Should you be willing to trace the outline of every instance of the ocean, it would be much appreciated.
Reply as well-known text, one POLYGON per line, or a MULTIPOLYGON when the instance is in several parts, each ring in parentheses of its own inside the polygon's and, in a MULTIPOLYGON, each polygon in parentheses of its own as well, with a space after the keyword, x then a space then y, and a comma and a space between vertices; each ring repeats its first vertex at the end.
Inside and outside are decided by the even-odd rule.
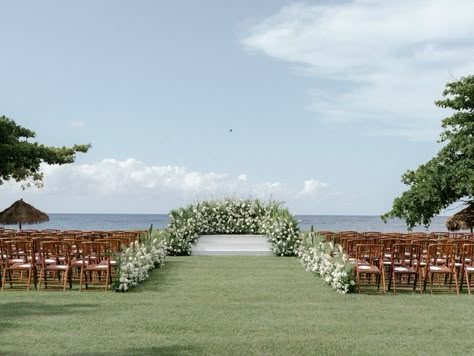
MULTIPOLYGON (((164 214, 49 214, 50 220, 51 221, 37 225, 24 225, 23 229, 46 229, 51 228, 63 230, 73 229, 84 230, 119 230, 148 229, 152 223, 154 228, 163 228, 167 227, 169 220, 168 215, 164 214)), ((296 215, 296 219, 300 221, 299 226, 301 230, 310 230, 312 225, 315 230, 324 231, 344 231, 346 230, 357 231, 407 232, 407 229, 404 221, 396 219, 390 220, 385 225, 379 216, 331 215, 296 215)), ((423 231, 436 232, 447 231, 445 224, 447 216, 438 216, 433 218, 431 226, 427 229, 423 227, 417 227, 413 231, 423 231)), ((9 225, 7 227, 11 228, 13 226, 9 225)))

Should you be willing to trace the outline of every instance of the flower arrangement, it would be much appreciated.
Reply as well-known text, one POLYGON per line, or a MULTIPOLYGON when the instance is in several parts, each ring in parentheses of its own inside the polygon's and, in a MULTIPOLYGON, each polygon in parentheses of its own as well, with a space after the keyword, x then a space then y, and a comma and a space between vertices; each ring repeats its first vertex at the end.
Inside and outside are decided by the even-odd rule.
POLYGON ((167 248, 166 244, 167 234, 165 231, 156 231, 152 232, 152 227, 147 234, 143 235, 140 241, 135 241, 118 256, 116 257, 117 265, 117 276, 113 286, 117 292, 126 292, 130 288, 145 280, 149 277, 150 270, 162 267, 165 263, 167 252, 167 248))
POLYGON ((323 237, 311 232, 305 236, 298 252, 298 257, 307 270, 321 277, 324 281, 338 292, 342 294, 353 292, 355 284, 354 264, 350 263, 347 256, 343 253, 342 246, 336 244, 332 241, 325 241, 323 237))
POLYGON ((210 201, 200 202, 170 212, 168 248, 168 253, 172 255, 190 255, 192 243, 198 239, 201 234, 262 234, 267 236, 272 244, 274 254, 281 256, 293 256, 297 253, 301 240, 297 221, 281 204, 273 201, 264 204, 258 200, 247 200, 225 199, 221 201, 210 201))

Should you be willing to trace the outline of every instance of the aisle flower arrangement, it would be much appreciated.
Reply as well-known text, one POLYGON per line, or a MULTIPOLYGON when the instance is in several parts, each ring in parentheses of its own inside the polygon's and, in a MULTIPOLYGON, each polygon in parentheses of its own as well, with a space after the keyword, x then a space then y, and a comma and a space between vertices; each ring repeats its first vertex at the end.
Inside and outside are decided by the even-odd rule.
POLYGON ((344 253, 341 246, 331 241, 326 241, 320 236, 312 232, 307 234, 303 238, 303 242, 300 247, 298 253, 299 259, 307 270, 321 277, 325 283, 329 285, 339 293, 344 294, 353 292, 355 283, 354 265, 349 262, 348 258, 344 253))
POLYGON ((168 236, 166 231, 153 231, 153 233, 151 228, 148 233, 142 236, 141 241, 135 241, 118 256, 116 257, 117 265, 117 276, 114 285, 115 290, 121 292, 126 292, 132 287, 148 279, 150 271, 155 268, 160 268, 165 264, 167 253, 167 248, 166 241, 168 236))
POLYGON ((199 202, 186 207, 171 211, 170 216, 168 247, 168 253, 172 255, 190 255, 192 245, 202 234, 262 234, 267 236, 272 244, 274 254, 280 256, 292 256, 296 255, 301 241, 298 223, 292 214, 279 203, 272 201, 264 203, 258 200, 247 200, 225 199, 221 201, 211 201, 199 202))

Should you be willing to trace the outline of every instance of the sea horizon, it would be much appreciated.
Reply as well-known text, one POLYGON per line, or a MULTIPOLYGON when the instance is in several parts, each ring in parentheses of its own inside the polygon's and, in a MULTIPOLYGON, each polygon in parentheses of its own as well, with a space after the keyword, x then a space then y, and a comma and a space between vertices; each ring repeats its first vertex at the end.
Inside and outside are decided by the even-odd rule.
MULTIPOLYGON (((75 229, 87 231, 88 230, 124 230, 147 229, 153 224, 153 228, 162 229, 167 227, 169 223, 169 214, 137 213, 49 213, 50 221, 36 225, 24 225, 22 229, 55 229, 64 230, 75 229)), ((389 219, 386 224, 381 220, 380 215, 324 215, 296 214, 295 218, 299 223, 299 228, 304 231, 310 230, 312 226, 315 231, 370 231, 393 232, 408 232, 405 221, 398 219, 389 219)), ((423 226, 416 227, 411 231, 420 231, 435 232, 447 231, 445 224, 448 216, 434 216, 431 225, 427 228, 423 226)), ((16 225, 2 225, 10 228, 16 225)))

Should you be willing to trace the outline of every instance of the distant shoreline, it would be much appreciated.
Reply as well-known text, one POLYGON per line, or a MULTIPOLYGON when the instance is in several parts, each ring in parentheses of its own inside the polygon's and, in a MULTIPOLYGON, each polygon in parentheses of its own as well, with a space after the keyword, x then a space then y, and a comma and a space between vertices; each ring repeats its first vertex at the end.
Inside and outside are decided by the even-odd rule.
MULTIPOLYGON (((154 228, 162 229, 167 227, 169 223, 169 214, 105 213, 49 213, 50 221, 37 225, 27 225, 23 228, 46 229, 51 228, 63 230, 75 229, 84 230, 123 230, 148 229, 152 224, 154 228)), ((402 220, 397 219, 389 220, 386 224, 381 220, 380 215, 294 215, 299 222, 299 228, 304 231, 309 231, 312 226, 314 230, 325 231, 370 231, 393 232, 407 232, 406 223, 402 220)), ((440 232, 447 231, 445 224, 447 216, 437 216, 432 219, 432 225, 427 229, 422 226, 412 230, 417 231, 440 232)))

